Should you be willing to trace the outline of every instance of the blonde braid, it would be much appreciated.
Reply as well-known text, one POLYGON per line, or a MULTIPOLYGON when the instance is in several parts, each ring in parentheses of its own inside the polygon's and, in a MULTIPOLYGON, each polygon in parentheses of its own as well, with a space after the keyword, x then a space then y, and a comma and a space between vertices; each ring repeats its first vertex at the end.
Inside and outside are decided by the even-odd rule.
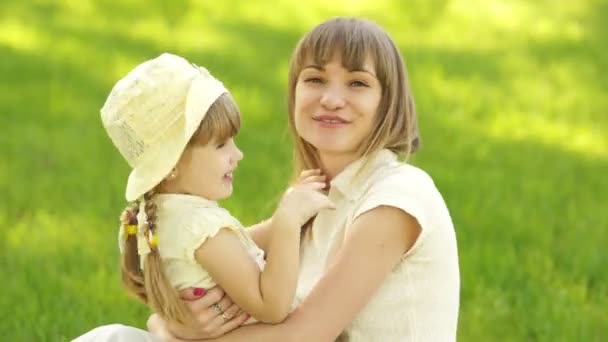
POLYGON ((144 228, 144 235, 146 236, 151 252, 158 252, 158 237, 156 231, 157 207, 153 200, 153 196, 155 195, 154 190, 151 190, 144 194, 144 210, 146 214, 146 220, 147 222, 144 228))
POLYGON ((121 274, 122 282, 126 289, 137 298, 147 304, 147 298, 142 270, 141 271, 139 257, 137 247, 137 228, 138 222, 137 217, 139 210, 139 200, 129 204, 123 211, 120 217, 121 227, 126 238, 124 245, 124 249, 121 260, 121 274))
POLYGON ((166 276, 160 255, 158 241, 156 221, 157 217, 157 207, 153 200, 154 195, 154 191, 149 191, 144 196, 144 207, 147 222, 144 228, 144 233, 150 246, 150 252, 145 258, 143 276, 145 283, 145 290, 148 300, 148 305, 163 318, 183 323, 187 323, 191 321, 192 317, 189 310, 180 298, 178 292, 174 289, 166 276))

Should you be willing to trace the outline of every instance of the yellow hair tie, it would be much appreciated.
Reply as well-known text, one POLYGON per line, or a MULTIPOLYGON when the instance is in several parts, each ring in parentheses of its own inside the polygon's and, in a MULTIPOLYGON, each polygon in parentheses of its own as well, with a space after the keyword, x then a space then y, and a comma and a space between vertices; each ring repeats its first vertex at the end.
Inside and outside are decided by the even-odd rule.
POLYGON ((136 225, 126 225, 125 229, 128 236, 132 235, 136 235, 137 234, 138 226, 136 225))
POLYGON ((156 234, 152 234, 149 240, 151 247, 158 247, 158 238, 156 234))

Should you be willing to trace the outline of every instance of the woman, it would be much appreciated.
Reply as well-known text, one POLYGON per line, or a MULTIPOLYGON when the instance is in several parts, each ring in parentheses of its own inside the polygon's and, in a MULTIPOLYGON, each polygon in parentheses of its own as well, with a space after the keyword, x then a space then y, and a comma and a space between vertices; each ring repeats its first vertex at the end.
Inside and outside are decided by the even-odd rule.
MULTIPOLYGON (((220 341, 394 341, 434 341, 455 340, 459 301, 459 270, 455 233, 449 213, 431 178, 424 171, 397 160, 408 156, 418 148, 417 120, 413 98, 402 59, 393 41, 383 29, 369 21, 351 18, 336 18, 322 23, 304 36, 296 48, 290 64, 288 102, 290 128, 294 137, 295 175, 302 170, 320 168, 330 180, 329 198, 336 204, 336 211, 320 213, 311 225, 305 228, 301 245, 301 265, 297 294, 300 305, 284 322, 276 325, 259 324, 242 326, 218 337, 220 341)), ((216 289, 201 299, 190 302, 191 309, 199 317, 200 327, 186 327, 164 322, 155 315, 148 322, 149 330, 167 339, 216 337, 241 323, 242 316, 223 323, 216 308, 207 308, 221 298, 221 291, 216 289)), ((254 227, 254 238, 261 247, 267 243, 264 224, 254 227)), ((230 298, 222 298, 222 307, 229 308, 230 298)))

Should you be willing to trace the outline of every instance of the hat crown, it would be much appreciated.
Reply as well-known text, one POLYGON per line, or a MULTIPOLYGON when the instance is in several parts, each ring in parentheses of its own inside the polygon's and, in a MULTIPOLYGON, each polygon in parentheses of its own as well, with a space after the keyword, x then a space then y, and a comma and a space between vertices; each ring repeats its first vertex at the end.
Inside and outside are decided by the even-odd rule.
POLYGON ((166 132, 177 126, 183 127, 185 107, 189 89, 194 78, 202 73, 212 77, 204 68, 196 67, 183 58, 175 55, 165 53, 156 58, 147 61, 139 65, 116 83, 101 110, 101 116, 103 124, 115 145, 131 167, 135 167, 140 159, 155 145, 162 144, 166 132))

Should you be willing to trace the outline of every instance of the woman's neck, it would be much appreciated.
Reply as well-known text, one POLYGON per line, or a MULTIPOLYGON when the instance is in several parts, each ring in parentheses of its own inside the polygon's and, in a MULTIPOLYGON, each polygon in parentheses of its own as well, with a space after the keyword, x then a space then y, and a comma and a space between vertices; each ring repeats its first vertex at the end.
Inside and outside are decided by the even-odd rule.
POLYGON ((320 152, 319 150, 319 156, 323 171, 329 180, 333 179, 349 165, 358 159, 355 153, 349 154, 342 153, 320 152))

